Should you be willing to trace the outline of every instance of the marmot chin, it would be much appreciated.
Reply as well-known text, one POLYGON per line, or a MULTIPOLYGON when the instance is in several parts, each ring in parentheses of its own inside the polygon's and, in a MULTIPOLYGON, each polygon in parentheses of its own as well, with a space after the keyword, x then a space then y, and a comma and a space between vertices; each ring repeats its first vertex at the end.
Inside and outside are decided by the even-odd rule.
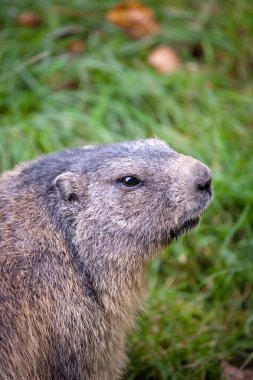
POLYGON ((126 365, 124 346, 126 335, 130 331, 143 299, 144 279, 148 262, 176 237, 186 232, 197 225, 201 215, 208 206, 212 197, 211 172, 205 165, 193 158, 179 154, 157 138, 138 141, 73 149, 46 156, 19 166, 14 171, 6 172, 0 179, 0 380, 114 380, 120 378, 126 365))

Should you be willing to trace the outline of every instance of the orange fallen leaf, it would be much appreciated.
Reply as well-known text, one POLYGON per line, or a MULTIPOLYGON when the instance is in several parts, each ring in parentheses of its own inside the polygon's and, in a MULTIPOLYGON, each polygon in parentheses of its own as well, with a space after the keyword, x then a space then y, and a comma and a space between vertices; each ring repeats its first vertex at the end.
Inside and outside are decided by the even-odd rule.
POLYGON ((73 42, 72 40, 68 46, 68 50, 72 53, 77 54, 83 52, 85 48, 85 43, 81 40, 73 40, 73 42))
POLYGON ((113 24, 118 26, 128 33, 129 36, 136 39, 139 39, 158 33, 160 29, 159 25, 157 24, 153 10, 145 5, 144 5, 137 0, 128 0, 120 3, 115 6, 107 12, 106 16, 106 20, 113 24))
POLYGON ((176 71, 179 68, 180 64, 180 60, 178 55, 175 50, 167 46, 162 45, 155 48, 149 53, 148 57, 148 61, 156 70, 157 71, 161 73, 168 73, 176 71))
POLYGON ((42 24, 42 20, 40 16, 36 13, 27 11, 28 12, 23 12, 19 14, 18 13, 17 19, 16 21, 18 25, 26 27, 36 27, 42 24))

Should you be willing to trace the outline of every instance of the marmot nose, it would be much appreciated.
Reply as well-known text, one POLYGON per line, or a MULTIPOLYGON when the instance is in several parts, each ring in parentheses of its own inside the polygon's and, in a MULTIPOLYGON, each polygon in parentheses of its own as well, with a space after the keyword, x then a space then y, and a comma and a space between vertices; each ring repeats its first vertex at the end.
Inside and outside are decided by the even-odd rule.
POLYGON ((208 178, 203 179, 205 180, 198 181, 197 185, 198 189, 198 190, 203 191, 210 192, 211 184, 212 180, 212 177, 208 177, 208 178))

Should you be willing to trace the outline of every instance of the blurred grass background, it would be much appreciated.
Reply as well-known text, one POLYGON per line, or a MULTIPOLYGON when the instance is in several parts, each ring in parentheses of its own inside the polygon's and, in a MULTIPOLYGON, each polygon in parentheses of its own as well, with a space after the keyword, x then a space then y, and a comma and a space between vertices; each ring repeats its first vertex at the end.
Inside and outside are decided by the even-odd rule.
POLYGON ((105 21, 105 14, 118 1, 106 0, 60 0, 0 0, 0 171, 11 168, 18 162, 31 159, 41 154, 87 143, 105 143, 154 136, 164 139, 177 150, 202 160, 213 169, 215 198, 197 231, 173 244, 163 255, 151 264, 148 278, 149 296, 135 333, 129 338, 128 347, 130 362, 126 379, 193 380, 218 379, 222 376, 220 366, 222 362, 228 362, 239 368, 253 368, 253 200, 253 76, 253 6, 251 0, 233 0, 210 2, 198 0, 144 1, 155 13, 161 29, 160 34, 139 40, 130 40, 123 31, 105 21), (160 44, 166 44, 177 50, 183 64, 175 73, 159 75, 146 61, 150 50, 160 44), (19 26, 16 21, 18 13, 29 10, 38 12, 43 21, 37 28, 19 26), (85 49, 78 54, 69 53, 68 47, 72 40, 77 38, 85 43, 85 49), (76 32, 59 39, 65 27, 70 25, 76 32))

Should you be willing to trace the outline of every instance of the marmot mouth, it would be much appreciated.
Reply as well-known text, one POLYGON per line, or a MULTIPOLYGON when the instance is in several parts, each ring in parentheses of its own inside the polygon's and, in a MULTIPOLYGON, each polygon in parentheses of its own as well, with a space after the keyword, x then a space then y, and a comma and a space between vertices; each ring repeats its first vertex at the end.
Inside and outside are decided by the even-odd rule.
POLYGON ((170 235, 171 239, 176 238, 186 233, 197 226, 198 225, 200 221, 200 217, 198 215, 197 217, 188 219, 179 227, 173 230, 171 230, 170 235))

